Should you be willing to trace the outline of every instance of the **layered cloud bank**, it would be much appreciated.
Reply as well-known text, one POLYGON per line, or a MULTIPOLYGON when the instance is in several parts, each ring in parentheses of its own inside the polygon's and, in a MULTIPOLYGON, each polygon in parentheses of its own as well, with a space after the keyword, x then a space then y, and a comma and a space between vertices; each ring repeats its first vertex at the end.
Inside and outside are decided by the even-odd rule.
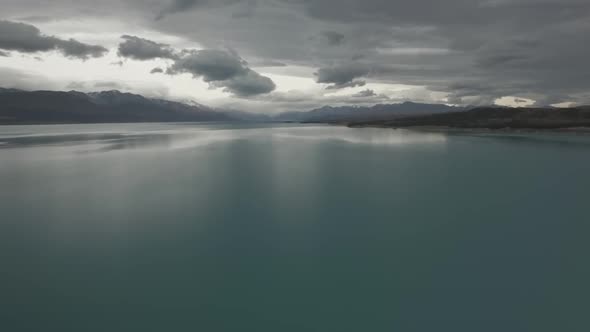
MULTIPOLYGON (((590 53, 590 45, 586 40, 590 32, 590 2, 583 0, 391 0, 240 0, 94 1, 55 1, 5 0, 0 25, 0 67, 23 71, 22 60, 15 60, 23 54, 50 62, 48 54, 57 53, 74 60, 81 59, 97 69, 100 63, 123 61, 119 69, 129 81, 146 81, 164 85, 170 91, 179 91, 191 98, 217 99, 219 103, 258 109, 316 106, 327 103, 373 103, 404 100, 480 105, 502 102, 512 105, 545 105, 563 103, 590 103, 590 82, 585 71, 590 53)), ((79 81, 92 75, 80 75, 79 81)))

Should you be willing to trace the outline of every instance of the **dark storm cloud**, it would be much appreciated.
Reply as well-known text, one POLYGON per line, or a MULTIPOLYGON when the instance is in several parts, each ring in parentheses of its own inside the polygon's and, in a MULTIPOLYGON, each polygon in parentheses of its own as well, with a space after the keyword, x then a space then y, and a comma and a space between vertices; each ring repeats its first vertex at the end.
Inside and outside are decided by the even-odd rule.
POLYGON ((404 23, 438 26, 442 25, 463 24, 481 25, 490 22, 498 22, 502 20, 502 16, 510 20, 516 16, 523 21, 533 22, 539 18, 548 18, 554 20, 559 20, 559 16, 579 17, 585 15, 579 11, 589 10, 590 4, 584 0, 452 0, 444 1, 422 0, 394 0, 390 1, 376 0, 284 0, 282 2, 301 5, 310 16, 321 19, 328 20, 349 22, 354 21, 380 21, 397 24, 404 23), (526 17, 526 13, 533 15, 533 17, 526 17))
POLYGON ((580 100, 590 88, 590 80, 579 72, 587 66, 585 59, 590 58, 590 44, 581 40, 590 34, 590 2, 583 0, 492 0, 483 1, 452 0, 448 1, 410 0, 381 1, 333 0, 288 0, 299 5, 309 16, 321 21, 360 27, 370 25, 377 31, 383 29, 391 31, 390 35, 364 33, 365 38, 370 39, 376 36, 375 44, 378 52, 374 54, 370 48, 365 51, 364 61, 371 62, 374 67, 393 66, 413 66, 415 70, 405 70, 400 74, 394 71, 384 74, 374 73, 382 79, 397 83, 415 84, 435 87, 439 91, 448 92, 450 97, 473 101, 488 102, 505 95, 516 95, 527 98, 545 99, 549 102, 561 99, 580 100), (422 47, 445 47, 449 49, 448 54, 405 56, 395 52, 406 47, 414 48, 413 44, 422 47), (480 85, 488 83, 487 88, 476 91, 453 90, 454 84, 468 81, 480 85), (392 55, 379 54, 379 49, 392 49, 392 55), (434 65, 440 66, 441 70, 426 70, 422 67, 434 65), (397 28, 411 32, 405 35, 397 33, 397 28))
POLYGON ((164 70, 162 68, 156 67, 157 68, 153 68, 150 72, 152 74, 160 73, 164 73, 164 70))
POLYGON ((343 34, 333 31, 323 31, 321 34, 322 39, 325 40, 328 45, 332 46, 336 46, 341 45, 344 41, 345 37, 343 34))
POLYGON ((328 89, 335 89, 349 87, 361 86, 365 85, 365 81, 355 80, 368 75, 371 69, 367 65, 359 63, 349 63, 340 65, 320 68, 316 73, 317 79, 317 83, 327 83, 332 85, 328 86, 328 89))
POLYGON ((240 57, 236 53, 220 50, 190 50, 183 53, 167 71, 171 75, 183 73, 187 73, 191 74, 195 77, 200 77, 214 88, 224 88, 224 91, 230 92, 238 96, 244 97, 272 92, 276 87, 273 81, 269 78, 261 75, 249 68, 247 62, 240 57))
POLYGON ((212 82, 213 86, 219 87, 223 87, 225 91, 241 97, 246 97, 270 93, 275 90, 276 86, 273 81, 269 78, 261 75, 251 69, 247 69, 245 72, 228 79, 221 81, 216 81, 212 82))
POLYGON ((83 59, 87 59, 91 57, 100 57, 106 54, 108 50, 102 46, 86 44, 73 39, 66 40, 55 37, 42 34, 40 30, 34 26, 29 24, 0 20, 0 49, 16 51, 26 53, 31 53, 58 50, 67 57, 83 59))
POLYGON ((478 60, 478 65, 483 67, 490 68, 502 66, 514 65, 518 65, 519 63, 527 60, 527 56, 512 54, 501 54, 497 55, 492 55, 483 57, 478 60))
POLYGON ((91 57, 97 58, 105 55, 108 51, 107 49, 101 46, 85 44, 73 39, 67 40, 59 40, 56 45, 57 49, 59 49, 65 56, 83 59, 87 59, 91 57))
POLYGON ((197 77, 202 77, 205 82, 220 81, 230 79, 236 76, 244 74, 247 70, 247 63, 237 55, 221 50, 201 50, 199 51, 187 51, 186 54, 179 58, 168 71, 170 74, 183 73, 190 73, 197 77))
POLYGON ((135 36, 125 35, 121 36, 124 42, 120 43, 118 49, 118 56, 139 60, 150 60, 158 58, 168 59, 172 59, 176 57, 173 49, 169 45, 165 44, 157 43, 153 41, 135 36))

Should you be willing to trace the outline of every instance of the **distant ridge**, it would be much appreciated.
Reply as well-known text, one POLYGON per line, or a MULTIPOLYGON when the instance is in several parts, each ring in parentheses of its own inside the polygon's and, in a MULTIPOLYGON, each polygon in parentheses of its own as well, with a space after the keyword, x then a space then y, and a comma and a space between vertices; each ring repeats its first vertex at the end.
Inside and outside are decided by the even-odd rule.
POLYGON ((473 108, 450 106, 442 104, 430 104, 407 102, 396 104, 380 104, 372 106, 326 106, 305 112, 289 112, 272 115, 251 113, 234 110, 218 110, 193 102, 185 103, 145 97, 140 95, 121 92, 116 90, 86 93, 75 91, 26 91, 15 89, 0 88, 0 124, 47 124, 70 123, 115 123, 138 122, 207 122, 216 121, 328 123, 346 124, 353 126, 409 127, 418 126, 435 126, 465 128, 547 128, 590 127, 590 106, 567 108, 513 108, 494 106, 473 108))
POLYGON ((305 122, 318 122, 322 123, 331 122, 345 122, 358 121, 381 120, 389 120, 405 116, 442 113, 464 111, 466 108, 450 106, 442 104, 426 104, 420 103, 407 102, 398 104, 380 104, 368 107, 362 106, 344 106, 336 107, 326 106, 306 112, 289 112, 280 114, 274 118, 275 120, 305 122))
POLYGON ((87 93, 75 91, 62 92, 56 91, 26 91, 0 88, 0 124, 32 124, 55 123, 107 123, 130 122, 172 122, 203 121, 227 121, 234 120, 229 115, 201 105, 189 105, 182 103, 158 99, 147 98, 140 95, 125 93, 116 90, 99 92, 87 93))
POLYGON ((555 129, 579 127, 590 127, 590 106, 579 106, 581 107, 563 108, 519 108, 497 107, 478 107, 465 112, 456 112, 405 117, 389 120, 351 121, 348 125, 354 127, 361 126, 400 127, 441 127, 475 129, 555 129))
POLYGON ((327 106, 309 111, 280 113, 276 115, 249 113, 236 110, 218 110, 193 102, 185 103, 145 97, 137 94, 121 92, 116 90, 86 93, 77 91, 28 91, 13 89, 0 88, 0 124, 39 124, 62 123, 107 123, 130 122, 184 122, 217 121, 274 122, 302 122, 325 123, 385 120, 390 120, 404 116, 462 111, 464 108, 435 104, 426 104, 407 102, 399 104, 379 104, 371 107, 357 106, 343 106, 337 107, 327 106))

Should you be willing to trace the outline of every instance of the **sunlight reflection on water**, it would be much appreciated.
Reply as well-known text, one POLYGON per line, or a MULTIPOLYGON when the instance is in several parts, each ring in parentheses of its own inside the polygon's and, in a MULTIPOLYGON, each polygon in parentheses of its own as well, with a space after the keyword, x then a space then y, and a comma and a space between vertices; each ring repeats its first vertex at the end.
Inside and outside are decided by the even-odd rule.
POLYGON ((358 144, 392 145, 446 143, 446 135, 438 133, 420 133, 404 130, 376 129, 371 128, 363 129, 353 129, 342 127, 308 126, 276 127, 239 128, 235 129, 220 128, 213 126, 193 126, 174 127, 170 125, 148 126, 133 128, 123 132, 112 130, 98 130, 89 126, 73 126, 66 128, 60 126, 62 131, 43 131, 33 134, 19 132, 14 134, 6 133, 0 138, 0 147, 5 148, 19 148, 43 146, 49 146, 59 150, 64 150, 74 153, 83 153, 105 152, 117 150, 158 149, 190 149, 222 142, 242 140, 255 141, 273 140, 300 141, 329 141, 358 144), (83 131, 89 127, 96 130, 83 131))

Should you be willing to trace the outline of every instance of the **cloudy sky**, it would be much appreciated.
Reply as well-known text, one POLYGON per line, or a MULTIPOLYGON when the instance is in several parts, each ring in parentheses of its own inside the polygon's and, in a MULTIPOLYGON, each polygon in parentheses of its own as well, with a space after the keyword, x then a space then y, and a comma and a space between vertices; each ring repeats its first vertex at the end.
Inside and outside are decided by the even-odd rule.
POLYGON ((324 105, 366 105, 407 101, 473 105, 496 103, 510 105, 590 104, 590 0, 159 0, 0 0, 0 86, 33 89, 96 91, 115 89, 175 100, 190 100, 214 106, 261 112, 304 110, 324 105))

